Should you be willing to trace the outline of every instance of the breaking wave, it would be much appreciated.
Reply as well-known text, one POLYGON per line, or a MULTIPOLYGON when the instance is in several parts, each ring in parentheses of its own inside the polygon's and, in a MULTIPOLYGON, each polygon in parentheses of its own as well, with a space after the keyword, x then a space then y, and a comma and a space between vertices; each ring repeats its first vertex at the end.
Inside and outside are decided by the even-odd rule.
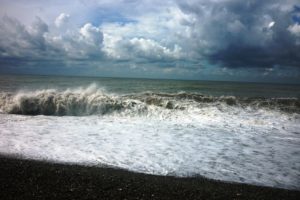
POLYGON ((192 109, 196 107, 211 106, 235 106, 243 108, 259 109, 261 108, 281 111, 291 113, 300 113, 300 102, 299 98, 278 98, 248 97, 222 96, 218 97, 210 96, 194 93, 188 93, 184 92, 178 93, 156 93, 148 92, 135 94, 121 95, 110 94, 100 89, 94 84, 86 88, 70 89, 64 91, 60 91, 55 89, 41 90, 28 92, 6 93, 0 93, 0 108, 2 113, 29 115, 47 115, 62 116, 66 115, 73 116, 96 115, 103 115, 113 113, 121 113, 125 111, 135 114, 144 114, 150 112, 153 108, 167 110, 179 110, 192 109))

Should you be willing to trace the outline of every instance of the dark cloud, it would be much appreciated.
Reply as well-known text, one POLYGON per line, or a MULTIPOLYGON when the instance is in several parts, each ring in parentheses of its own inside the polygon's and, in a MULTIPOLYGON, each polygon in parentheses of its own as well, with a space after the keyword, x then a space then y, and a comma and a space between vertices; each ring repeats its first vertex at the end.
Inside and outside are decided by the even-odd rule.
MULTIPOLYGON (((208 48, 204 51, 200 50, 199 55, 204 55, 212 63, 218 63, 224 66, 233 68, 240 67, 259 67, 268 68, 277 65, 300 67, 300 46, 297 42, 298 38, 291 34, 288 28, 294 23, 292 19, 295 18, 297 10, 296 1, 270 0, 263 1, 249 0, 245 1, 233 0, 228 1, 194 1, 187 3, 179 3, 180 7, 186 13, 192 13, 197 17, 197 21, 195 25, 195 36, 197 40, 204 40, 207 45, 203 48, 208 48), (205 31, 196 31, 200 28, 205 31)), ((199 49, 201 49, 201 45, 198 45, 199 49)))
POLYGON ((0 21, 0 56, 2 60, 9 58, 18 60, 19 59, 35 59, 39 60, 44 59, 49 56, 52 56, 55 51, 54 47, 48 44, 44 36, 48 31, 48 25, 39 18, 37 17, 33 23, 30 27, 26 27, 17 20, 13 18, 7 17, 9 16, 4 16, 0 21))
MULTIPOLYGON (((216 53, 209 56, 210 62, 216 64, 220 64, 224 66, 233 68, 244 67, 255 67, 268 68, 273 67, 278 65, 283 66, 287 66, 300 67, 300 57, 299 55, 300 49, 286 49, 283 47, 282 49, 278 48, 275 53, 273 49, 267 49, 260 47, 242 46, 236 45, 232 45, 221 51, 216 52, 216 53)), ((273 48, 269 46, 268 48, 273 48)))

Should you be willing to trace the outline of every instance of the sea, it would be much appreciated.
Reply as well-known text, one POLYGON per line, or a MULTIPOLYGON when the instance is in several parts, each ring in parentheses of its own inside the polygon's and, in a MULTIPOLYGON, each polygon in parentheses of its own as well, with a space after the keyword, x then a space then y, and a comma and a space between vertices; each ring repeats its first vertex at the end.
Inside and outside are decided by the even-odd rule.
POLYGON ((218 180, 300 190, 300 85, 257 83, 204 81, 163 80, 145 79, 51 76, 0 75, 0 154, 53 162, 122 168, 131 171, 159 175, 184 177, 199 176, 218 180))

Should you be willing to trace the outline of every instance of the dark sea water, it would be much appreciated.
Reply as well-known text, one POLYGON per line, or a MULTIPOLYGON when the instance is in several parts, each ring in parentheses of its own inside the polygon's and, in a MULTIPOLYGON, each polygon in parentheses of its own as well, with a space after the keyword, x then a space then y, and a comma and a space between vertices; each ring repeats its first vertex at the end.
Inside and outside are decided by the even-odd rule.
POLYGON ((93 83, 109 92, 122 94, 150 92, 163 93, 177 93, 181 92, 192 93, 197 93, 205 95, 222 96, 253 97, 300 97, 300 85, 283 84, 261 83, 232 82, 212 81, 196 81, 174 80, 141 79, 123 78, 108 78, 86 77, 51 76, 33 76, 25 75, 21 76, 7 75, 0 75, 0 91, 11 91, 41 89, 60 89, 62 90, 72 88, 87 87, 93 83))
POLYGON ((209 178, 277 187, 300 189, 300 85, 202 81, 163 80, 118 78, 72 77, 51 76, 24 76, 0 75, 0 154, 19 154, 25 157, 37 159, 48 159, 49 161, 78 163, 86 165, 108 165, 151 174, 183 176, 201 175, 209 178))

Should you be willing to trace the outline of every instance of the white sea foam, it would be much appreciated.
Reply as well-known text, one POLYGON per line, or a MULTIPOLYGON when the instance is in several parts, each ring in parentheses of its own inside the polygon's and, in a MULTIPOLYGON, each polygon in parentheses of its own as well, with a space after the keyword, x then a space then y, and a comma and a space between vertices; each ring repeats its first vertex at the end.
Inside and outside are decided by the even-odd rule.
POLYGON ((84 164, 98 165, 105 164, 135 171, 153 174, 182 176, 201 175, 209 178, 287 188, 300 189, 300 121, 299 114, 290 114, 272 110, 245 108, 225 104, 198 106, 189 100, 180 103, 186 109, 168 109, 155 105, 147 104, 147 112, 137 115, 140 110, 128 110, 107 115, 73 116, 46 116, 40 115, 32 116, 5 114, 0 114, 0 152, 7 154, 20 154, 28 158, 43 159, 59 162, 74 162, 84 164))

